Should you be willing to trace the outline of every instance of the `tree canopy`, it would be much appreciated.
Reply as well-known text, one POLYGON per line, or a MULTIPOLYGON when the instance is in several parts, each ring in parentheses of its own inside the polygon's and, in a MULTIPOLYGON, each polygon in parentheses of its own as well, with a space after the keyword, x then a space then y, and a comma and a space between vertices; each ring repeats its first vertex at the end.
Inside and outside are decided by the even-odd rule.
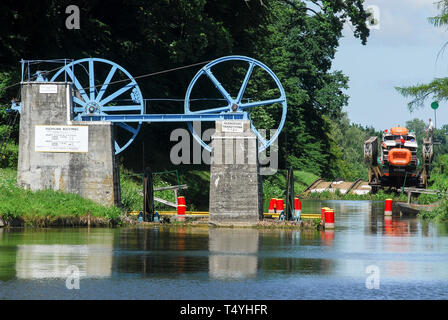
MULTIPOLYGON (((448 78, 444 78, 436 78, 429 83, 425 84, 418 84, 407 87, 395 87, 395 89, 405 97, 413 99, 408 103, 408 107, 411 112, 416 109, 422 108, 425 102, 429 99, 440 101, 448 101, 448 78)), ((435 3, 440 11, 438 15, 428 18, 429 22, 436 27, 441 27, 448 26, 448 0, 442 0, 435 3)), ((439 54, 444 51, 448 43, 448 41, 442 48, 439 54)))
MULTIPOLYGON (((330 71, 344 25, 348 20, 353 26, 355 36, 365 45, 369 34, 365 21, 368 17, 361 0, 270 0, 258 1, 232 0, 228 1, 206 0, 111 0, 106 2, 97 0, 46 0, 38 1, 24 0, 20 1, 1 1, 0 9, 0 103, 7 104, 17 93, 17 87, 7 88, 20 80, 19 59, 39 59, 100 57, 119 63, 134 76, 164 70, 234 54, 251 56, 263 62, 273 70, 285 88, 288 104, 287 122, 279 140, 281 167, 291 166, 327 176, 337 176, 340 169, 335 161, 342 151, 332 133, 332 126, 343 117, 342 108, 348 103, 348 96, 342 92, 348 87, 348 78, 340 71, 330 71), (70 30, 65 27, 65 8, 73 3, 81 9, 81 24, 79 30, 70 30)), ((145 98, 183 98, 187 87, 197 69, 192 69, 147 78, 138 82, 145 98)), ((134 144, 125 152, 140 153, 142 143, 149 144, 146 148, 147 159, 165 167, 169 153, 169 132, 179 124, 147 125, 134 144)), ((150 105, 150 113, 183 113, 182 104, 154 104, 150 105)), ((134 157, 123 157, 125 165, 140 170, 140 161, 134 157)), ((271 121, 268 108, 259 112, 261 128, 271 121)), ((262 94, 263 83, 258 88, 253 94, 262 94)))

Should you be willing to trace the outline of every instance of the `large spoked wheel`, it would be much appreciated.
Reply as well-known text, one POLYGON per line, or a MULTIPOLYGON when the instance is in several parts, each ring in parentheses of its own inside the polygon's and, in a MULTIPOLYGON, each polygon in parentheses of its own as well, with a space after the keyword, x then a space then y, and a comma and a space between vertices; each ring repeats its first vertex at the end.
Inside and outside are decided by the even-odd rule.
MULTIPOLYGON (((104 59, 94 58, 88 58, 77 60, 63 67, 52 77, 50 81, 63 81, 66 79, 73 82, 74 87, 73 104, 74 120, 81 120, 81 115, 102 115, 125 114, 144 114, 144 103, 141 92, 135 80, 124 68, 113 62, 104 59)), ((141 126, 141 122, 137 123, 115 123, 115 154, 119 154, 131 144, 137 135, 141 126)))
MULTIPOLYGON (((251 128, 258 138, 259 144, 259 152, 263 151, 271 145, 278 137, 285 123, 287 108, 286 96, 283 88, 279 80, 273 72, 264 64, 252 58, 241 56, 228 56, 220 58, 209 63, 200 70, 193 78, 187 90, 185 98, 184 107, 185 114, 205 114, 239 112, 248 112, 248 117, 251 121, 251 128), (221 106, 196 110, 192 106, 192 101, 197 100, 192 97, 192 93, 197 83, 203 77, 207 78, 221 94, 222 98, 220 102, 221 106), (240 86, 228 88, 220 82, 213 72, 218 65, 230 61, 241 63, 246 62, 246 67, 241 66, 240 69, 245 68, 240 86), (266 119, 270 117, 267 113, 272 105, 276 105, 278 117, 276 131, 269 139, 262 136, 255 126, 254 115, 257 113, 266 119), (252 82, 259 80, 263 77, 268 78, 268 82, 272 84, 271 87, 252 86, 252 82), (252 87, 250 101, 245 96, 249 82, 252 87), (257 68, 257 76, 254 75, 254 68, 257 68), (255 91, 253 88, 259 88, 255 91), (259 110, 260 107, 265 110, 259 110)), ((199 133, 195 131, 191 122, 187 124, 193 136, 206 150, 211 151, 211 146, 205 143, 201 138, 199 133)), ((269 119, 264 121, 269 123, 269 119)))

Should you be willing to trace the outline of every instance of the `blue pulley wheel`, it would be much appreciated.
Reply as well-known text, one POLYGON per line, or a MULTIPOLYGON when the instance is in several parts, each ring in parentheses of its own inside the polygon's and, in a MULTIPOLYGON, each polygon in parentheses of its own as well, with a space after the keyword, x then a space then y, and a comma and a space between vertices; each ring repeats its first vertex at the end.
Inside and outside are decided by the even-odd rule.
MULTIPOLYGON (((278 137, 284 125, 286 117, 287 109, 286 94, 279 80, 271 69, 259 61, 249 57, 243 56, 227 56, 215 60, 204 66, 193 78, 187 89, 184 105, 184 114, 203 114, 220 113, 243 112, 247 113, 248 117, 251 121, 251 128, 258 138, 259 144, 259 152, 263 151, 271 145, 278 137), (192 97, 192 92, 202 76, 209 80, 220 93, 222 99, 221 106, 217 107, 203 108, 200 110, 195 110, 191 101, 200 100, 192 97), (220 82, 219 75, 215 75, 215 69, 219 69, 219 65, 228 62, 233 62, 246 65, 244 75, 237 91, 235 88, 228 88, 220 82), (268 139, 260 134, 259 129, 270 129, 268 128, 255 128, 257 113, 264 123, 271 122, 277 125, 275 133, 268 139), (264 78, 264 83, 272 84, 270 87, 260 86, 263 89, 254 90, 257 86, 253 85, 254 81, 263 81, 264 78), (256 96, 244 97, 249 83, 253 86, 251 94, 256 96), (274 116, 269 114, 273 109, 278 117, 274 121, 274 116), (255 76, 255 68, 257 73, 255 76)), ((206 150, 211 151, 211 146, 205 143, 202 139, 199 133, 195 131, 191 122, 187 124, 193 136, 206 150)), ((227 65, 220 69, 226 71, 227 65)), ((238 79, 232 79, 233 83, 238 79)), ((245 67, 238 66, 240 69, 245 67)))
MULTIPOLYGON (((140 89, 135 80, 124 68, 115 63, 108 60, 97 58, 86 58, 78 60, 66 65, 55 73, 50 80, 51 82, 69 80, 73 83, 73 112, 75 120, 81 120, 81 115, 144 114, 144 101, 140 89)), ((137 135, 141 127, 141 122, 135 123, 116 122, 115 125, 115 154, 118 154, 127 148, 133 141, 137 135)))

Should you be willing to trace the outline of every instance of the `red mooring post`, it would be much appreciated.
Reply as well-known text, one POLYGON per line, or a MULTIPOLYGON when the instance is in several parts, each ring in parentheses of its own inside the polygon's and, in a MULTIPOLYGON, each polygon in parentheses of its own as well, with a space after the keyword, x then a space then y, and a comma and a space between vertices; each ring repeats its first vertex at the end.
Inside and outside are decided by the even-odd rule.
POLYGON ((269 202, 269 206, 268 211, 270 213, 274 213, 275 211, 276 204, 276 200, 275 198, 271 198, 269 202))
POLYGON ((182 205, 186 205, 185 198, 184 196, 179 196, 178 199, 178 206, 179 204, 182 205))
POLYGON ((295 198, 294 200, 295 212, 295 218, 296 220, 300 220, 301 216, 301 202, 299 198, 295 198))
POLYGON ((185 203, 185 199, 183 199, 184 204, 180 204, 179 202, 179 198, 178 198, 177 215, 177 220, 185 220, 186 207, 185 203))
POLYGON ((283 199, 276 199, 276 207, 277 213, 281 213, 284 209, 284 203, 283 199))
POLYGON ((334 227, 334 210, 330 209, 329 210, 325 210, 325 229, 333 229, 334 227))
POLYGON ((327 207, 323 207, 322 209, 321 207, 321 222, 324 223, 325 221, 325 212, 326 210, 330 210, 331 209, 327 207))
POLYGON ((385 202, 385 209, 384 214, 387 215, 392 215, 392 211, 393 201, 392 199, 386 199, 385 202))

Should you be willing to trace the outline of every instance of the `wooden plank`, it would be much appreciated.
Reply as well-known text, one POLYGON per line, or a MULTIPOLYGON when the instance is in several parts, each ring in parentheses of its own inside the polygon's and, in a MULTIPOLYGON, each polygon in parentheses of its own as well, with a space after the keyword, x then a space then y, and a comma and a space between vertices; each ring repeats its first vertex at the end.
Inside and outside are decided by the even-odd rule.
POLYGON ((156 201, 172 207, 177 208, 177 205, 176 204, 160 198, 156 197, 154 197, 154 201, 156 201))
POLYGON ((428 194, 438 194, 442 191, 439 190, 431 189, 411 188, 404 188, 404 192, 410 193, 409 192, 413 193, 428 194))
POLYGON ((320 178, 319 178, 317 179, 302 192, 303 193, 307 192, 313 188, 314 188, 314 186, 318 184, 319 183, 321 183, 319 182, 324 180, 320 178))
POLYGON ((188 189, 188 186, 184 184, 184 185, 169 186, 165 187, 154 188, 154 191, 171 190, 174 189, 188 189))

